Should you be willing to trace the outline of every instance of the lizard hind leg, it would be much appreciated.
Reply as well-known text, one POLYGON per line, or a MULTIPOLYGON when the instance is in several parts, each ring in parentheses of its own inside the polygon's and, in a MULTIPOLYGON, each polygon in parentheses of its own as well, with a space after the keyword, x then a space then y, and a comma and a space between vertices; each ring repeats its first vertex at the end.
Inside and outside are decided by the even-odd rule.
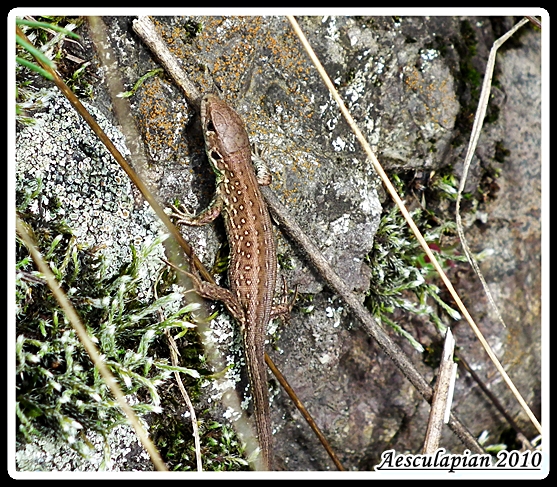
POLYGON ((240 323, 245 323, 245 318, 244 311, 236 298, 228 289, 221 287, 216 284, 202 280, 194 263, 193 252, 188 258, 189 264, 189 271, 180 268, 164 259, 162 260, 176 270, 188 276, 191 280, 196 293, 203 298, 215 301, 219 301, 223 303, 229 313, 240 323))

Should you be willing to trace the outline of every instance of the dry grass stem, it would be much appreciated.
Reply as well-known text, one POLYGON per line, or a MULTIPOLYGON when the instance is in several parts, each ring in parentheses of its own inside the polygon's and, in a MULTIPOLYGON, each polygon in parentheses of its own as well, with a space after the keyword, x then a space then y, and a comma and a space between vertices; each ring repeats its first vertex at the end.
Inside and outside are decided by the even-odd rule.
POLYGON ((300 28, 293 16, 288 16, 289 21, 329 90, 332 96, 339 106, 340 110, 370 159, 376 171, 381 178, 387 190, 398 207, 421 246, 457 305, 461 313, 465 318, 488 355, 523 409, 539 432, 541 433, 541 425, 515 386, 481 332, 434 255, 410 215, 403 202, 378 160, 344 103, 300 28))
POLYGON ((516 30, 528 22, 528 19, 524 18, 518 23, 502 37, 496 40, 490 52, 487 64, 477 110, 475 117, 470 140, 464 163, 463 171, 458 190, 456 204, 456 217, 457 231, 467 258, 474 271, 480 280, 489 301, 500 323, 505 327, 506 326, 487 284, 471 251, 465 237, 460 211, 460 205, 470 166, 481 132, 488 105, 491 85, 497 50, 516 30))
MULTIPOLYGON (((202 465, 201 448, 200 444, 199 431, 195 409, 181 379, 179 372, 175 371, 174 373, 177 384, 188 408, 190 414, 194 440, 196 456, 196 461, 197 471, 199 472, 203 471, 202 465)), ((165 334, 169 343, 172 366, 179 366, 179 361, 178 359, 179 353, 177 345, 169 330, 165 329, 165 334)))
POLYGON ((423 449, 423 454, 433 454, 438 448, 442 431, 442 427, 445 422, 446 413, 450 408, 450 404, 452 399, 450 393, 456 377, 455 373, 457 365, 453 360, 455 341, 449 327, 446 334, 444 347, 431 407, 423 449))
POLYGON ((102 359, 96 346, 91 340, 74 307, 67 297, 47 264, 28 233, 23 222, 16 215, 16 229, 18 234, 30 253, 36 266, 43 275, 55 298, 58 302, 93 363, 99 372, 131 424, 157 470, 162 471, 168 470, 158 451, 150 439, 135 413, 126 400, 122 391, 115 378, 102 359))

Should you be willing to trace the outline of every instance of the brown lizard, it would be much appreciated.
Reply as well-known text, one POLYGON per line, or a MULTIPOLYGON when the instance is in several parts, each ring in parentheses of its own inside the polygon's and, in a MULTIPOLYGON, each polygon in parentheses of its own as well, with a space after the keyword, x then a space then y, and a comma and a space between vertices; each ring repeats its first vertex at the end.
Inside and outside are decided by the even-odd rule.
POLYGON ((223 101, 214 95, 206 95, 201 102, 201 119, 207 155, 217 179, 215 196, 208 207, 194 218, 185 211, 177 210, 178 222, 190 225, 203 225, 214 220, 219 214, 223 215, 230 248, 230 259, 228 272, 229 290, 192 276, 197 293, 208 299, 221 301, 239 324, 243 338, 248 376, 253 400, 253 413, 260 447, 262 468, 272 471, 271 443, 272 443, 265 358, 265 342, 266 328, 270 319, 288 312, 289 307, 284 304, 272 308, 277 272, 275 243, 268 211, 258 185, 268 185, 272 179, 267 175, 257 178, 252 161, 250 144, 244 124, 239 115, 223 101))

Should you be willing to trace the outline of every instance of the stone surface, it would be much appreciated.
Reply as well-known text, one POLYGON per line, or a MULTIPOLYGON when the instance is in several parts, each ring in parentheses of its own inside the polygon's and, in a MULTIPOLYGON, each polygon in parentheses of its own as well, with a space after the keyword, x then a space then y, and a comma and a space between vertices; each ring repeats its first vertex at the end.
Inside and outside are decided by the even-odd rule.
MULTIPOLYGON (((217 91, 243 115, 251 139, 266 149, 273 180, 272 187, 338 272, 363 299, 368 280, 364 257, 372 247, 384 195, 377 177, 284 17, 162 18, 155 19, 171 48, 201 91, 217 91), (193 38, 188 33, 196 21, 201 23, 203 30, 193 38)), ((475 106, 468 106, 478 85, 468 75, 475 70, 482 74, 492 42, 517 20, 509 18, 403 17, 315 17, 299 18, 300 24, 385 168, 398 174, 428 173, 452 166, 459 175, 475 106)), ((540 415, 540 70, 540 34, 528 27, 498 58, 491 113, 493 120, 485 125, 466 189, 473 192, 480 183, 486 166, 500 166, 497 196, 480 209, 487 219, 467 219, 467 235, 475 252, 493 248, 494 252, 481 266, 508 324, 506 331, 493 319, 473 272, 454 273, 455 285, 536 415, 540 415), (511 151, 502 164, 496 162, 498 146, 511 151)), ((277 231, 284 274, 290 286, 299 284, 301 293, 311 294, 311 313, 296 310, 288 324, 282 324, 268 351, 330 441, 348 470, 371 470, 385 449, 418 452, 423 441, 429 407, 369 338, 290 245, 277 231)), ((169 204, 179 198, 192 210, 202 209, 212 197, 212 177, 205 159, 193 109, 167 77, 153 77, 130 101, 150 162, 146 176, 157 185, 160 200, 169 204)), ((271 407, 278 464, 286 470, 319 470, 335 468, 284 392, 276 389, 271 407)), ((131 17, 105 18, 126 88, 157 64, 131 29, 131 17)), ((461 370, 455 394, 456 411, 466 426, 476 435, 487 429, 495 442, 508 427, 461 370)), ((530 436, 534 433, 464 323, 454 325, 458 345, 530 436)), ((217 246, 225 239, 220 225, 199 229, 182 229, 205 263, 211 265, 217 246)), ((433 380, 436 372, 401 338, 399 342, 428 380, 433 380)), ((439 339, 432 325, 411 321, 403 326, 420 334, 428 344, 439 339)), ((110 105, 101 82, 95 88, 94 102, 106 111, 110 105)), ((462 444, 447 430, 441 446, 461 452, 462 444)))

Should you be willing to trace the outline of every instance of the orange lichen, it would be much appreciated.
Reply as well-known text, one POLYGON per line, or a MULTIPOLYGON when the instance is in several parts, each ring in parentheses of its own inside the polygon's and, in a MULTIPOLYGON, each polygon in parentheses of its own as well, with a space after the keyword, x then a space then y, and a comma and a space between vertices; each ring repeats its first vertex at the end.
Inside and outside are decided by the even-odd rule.
MULTIPOLYGON (((260 141, 277 141, 282 147, 271 152, 288 154, 289 164, 285 165, 284 171, 291 171, 305 178, 313 176, 319 167, 315 162, 307 159, 308 148, 285 146, 292 143, 283 135, 298 129, 302 118, 314 117, 314 108, 304 87, 309 79, 313 69, 298 40, 284 18, 284 30, 277 35, 280 24, 268 29, 269 19, 261 16, 239 17, 211 17, 185 19, 183 26, 163 24, 153 17, 156 26, 172 53, 179 59, 189 78, 202 93, 219 91, 221 96, 237 107, 236 98, 243 98, 254 81, 265 80, 278 85, 288 99, 277 98, 272 102, 273 123, 261 109, 266 103, 264 91, 249 111, 242 112, 250 138, 257 134, 260 141), (202 34, 192 36, 185 28, 189 20, 203 23, 202 34), (293 155, 295 150, 299 151, 300 157, 293 155)), ((180 122, 176 116, 176 111, 186 111, 186 102, 178 107, 171 105, 166 96, 168 89, 159 78, 146 83, 139 105, 143 132, 150 148, 165 159, 172 159, 172 152, 191 153, 184 143, 177 126, 180 122)), ((284 182, 277 173, 274 179, 274 187, 283 189, 284 182)), ((285 196, 291 199, 298 190, 292 189, 285 196)), ((307 140, 311 140, 313 136, 307 127, 307 140)))

